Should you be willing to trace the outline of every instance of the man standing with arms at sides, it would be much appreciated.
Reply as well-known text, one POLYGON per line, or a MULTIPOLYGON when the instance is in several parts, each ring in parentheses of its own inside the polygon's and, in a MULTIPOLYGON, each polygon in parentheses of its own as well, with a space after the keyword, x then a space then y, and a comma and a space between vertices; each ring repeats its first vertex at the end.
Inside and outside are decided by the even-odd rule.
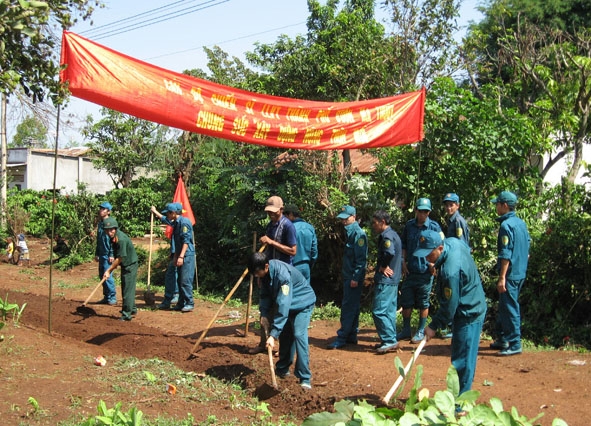
POLYGON ((119 230, 117 221, 113 218, 108 217, 103 222, 103 227, 110 239, 112 244, 115 259, 110 266, 105 272, 103 278, 111 276, 112 272, 119 266, 121 266, 121 281, 122 307, 120 321, 131 321, 133 316, 137 313, 135 301, 136 284, 138 265, 138 257, 134 246, 131 240, 126 234, 119 230))
MULTIPOLYGON (((270 196, 267 201, 264 209, 268 216, 270 221, 267 225, 265 235, 259 239, 260 243, 267 245, 265 252, 268 260, 280 260, 291 265, 293 258, 297 252, 297 244, 296 231, 292 222, 283 214, 284 206, 282 198, 278 196, 270 196)), ((261 338, 259 344, 255 347, 248 350, 249 354, 256 354, 265 352, 267 338, 271 329, 272 323, 272 317, 266 316, 261 316, 260 320, 261 330, 261 338)))
POLYGON ((388 352, 397 350, 399 346, 396 336, 396 321, 398 285, 402 276, 401 267, 402 251, 400 238, 390 226, 390 215, 382 210, 374 213, 372 220, 372 230, 379 235, 377 261, 374 278, 374 292, 372 312, 377 332, 381 342, 376 348, 377 353, 384 354, 388 352))
POLYGON ((193 230, 191 221, 182 215, 182 207, 181 203, 168 203, 160 215, 166 215, 167 223, 173 227, 173 231, 171 245, 174 247, 173 262, 177 269, 177 275, 179 294, 178 302, 173 309, 185 313, 192 312, 194 308, 193 289, 193 282, 195 275, 195 250, 193 242, 193 230))
MULTIPOLYGON (((178 277, 177 264, 177 259, 175 255, 176 249, 174 243, 174 239, 171 234, 171 246, 168 266, 165 273, 165 292, 163 301, 158 305, 158 309, 170 309, 174 304, 178 303, 179 297, 178 277)), ((167 216, 159 212, 155 206, 151 206, 151 212, 163 223, 172 227, 174 227, 173 223, 168 220, 167 216)), ((182 205, 179 203, 171 203, 174 204, 173 210, 182 210, 182 205)))
MULTIPOLYGON (((105 201, 100 204, 97 219, 97 225, 95 259, 98 263, 98 268, 99 278, 103 279, 105 271, 109 269, 114 260, 114 256, 110 238, 106 233, 103 227, 104 219, 109 218, 112 210, 112 205, 108 202, 105 201)), ((103 299, 97 303, 101 304, 116 305, 116 295, 115 282, 113 277, 109 276, 103 284, 103 299)))
POLYGON ((343 225, 346 233, 345 245, 342 264, 343 294, 340 319, 341 326, 337 333, 337 338, 331 343, 327 345, 327 349, 341 349, 347 344, 357 344, 357 337, 360 309, 360 302, 366 270, 368 249, 366 233, 361 228, 356 220, 356 209, 349 205, 342 207, 337 217, 343 225))
POLYGON ((292 260, 295 267, 299 270, 310 284, 310 278, 311 270, 317 259, 318 255, 317 238, 314 227, 309 223, 303 220, 300 216, 300 212, 297 206, 293 205, 289 205, 284 208, 284 214, 293 224, 296 231, 297 248, 296 253, 292 260))
POLYGON ((431 230, 424 230, 420 235, 418 247, 414 254, 427 260, 438 273, 437 296, 440 303, 440 307, 425 331, 427 339, 434 338, 436 330, 452 322, 454 331, 451 346, 451 362, 457 371, 459 379, 459 395, 471 389, 475 371, 481 332, 486 312, 486 303, 479 272, 469 250, 468 246, 456 238, 449 238, 444 241, 439 233, 431 230))
POLYGON ((521 336, 521 318, 518 298, 526 277, 528 262, 530 242, 530 238, 525 222, 516 216, 515 207, 517 203, 517 197, 513 192, 503 191, 491 202, 496 205, 497 219, 500 223, 500 228, 497 241, 498 257, 497 267, 499 274, 497 289, 499 293, 499 301, 496 322, 496 340, 489 346, 493 349, 499 349, 498 355, 503 356, 515 355, 522 353, 521 336))
POLYGON ((403 263, 402 270, 405 277, 401 287, 400 304, 402 306, 403 328, 397 336, 398 341, 409 339, 411 335, 411 316, 413 307, 419 309, 419 323, 415 335, 411 338, 411 343, 418 343, 424 339, 424 330, 428 316, 433 276, 424 257, 420 258, 415 256, 414 253, 418 245, 421 231, 429 229, 440 233, 443 239, 443 234, 438 223, 429 219, 432 204, 428 198, 419 198, 415 208, 415 218, 410 220, 406 224, 401 238, 402 246, 403 263))
POLYGON ((466 220, 461 215, 459 211, 460 199, 458 195, 454 193, 447 193, 444 198, 443 201, 447 217, 446 219, 447 229, 445 235, 446 239, 451 237, 459 239, 465 242, 468 247, 470 247, 469 234, 469 229, 466 220))

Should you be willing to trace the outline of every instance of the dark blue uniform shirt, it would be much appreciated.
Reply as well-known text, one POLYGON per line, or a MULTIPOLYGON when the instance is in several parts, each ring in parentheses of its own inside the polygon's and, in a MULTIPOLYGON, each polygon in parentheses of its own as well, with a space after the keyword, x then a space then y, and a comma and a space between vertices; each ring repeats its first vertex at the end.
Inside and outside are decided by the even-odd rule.
POLYGON ((402 252, 401 241, 397 233, 389 226, 380 234, 378 242, 378 256, 376 270, 374 277, 375 284, 392 284, 397 285, 401 279, 402 261, 402 252), (390 277, 386 277, 379 269, 384 268, 389 266, 395 273, 390 277))
POLYGON ((260 291, 259 309, 262 317, 268 317, 271 315, 273 304, 277 307, 276 314, 273 319, 272 329, 270 335, 276 339, 278 339, 288 319, 290 311, 299 311, 315 303, 316 296, 312 288, 304 276, 293 266, 278 260, 269 260, 269 273, 263 280, 260 291))
MULTIPOLYGON (((498 253, 498 259, 508 259, 510 262, 509 268, 507 272, 506 279, 511 280, 520 280, 525 278, 528 264, 530 241, 530 237, 525 224, 521 219, 517 217, 515 211, 511 211, 497 218, 497 220, 501 223, 497 241, 498 253)), ((496 267, 500 269, 500 261, 496 267)))

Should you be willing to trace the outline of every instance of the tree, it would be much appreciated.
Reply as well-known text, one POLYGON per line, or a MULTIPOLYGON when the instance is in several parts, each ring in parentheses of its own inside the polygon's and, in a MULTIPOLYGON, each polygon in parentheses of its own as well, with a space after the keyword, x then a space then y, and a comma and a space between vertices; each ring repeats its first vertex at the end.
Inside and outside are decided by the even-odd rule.
MULTIPOLYGON (((1 211, 5 212, 6 200, 6 165, 5 161, 7 142, 5 136, 7 132, 6 125, 6 111, 9 95, 20 87, 34 102, 43 100, 48 92, 55 101, 59 98, 60 91, 58 75, 59 69, 59 59, 55 53, 59 38, 51 34, 51 24, 57 24, 58 28, 69 29, 76 21, 76 15, 87 20, 93 11, 92 3, 98 5, 98 0, 49 0, 45 1, 11 0, 0 3, 0 100, 2 111, 2 118, 0 125, 2 159, 0 177, 2 182, 0 195, 1 211)), ((2 224, 5 217, 2 213, 2 224)))
POLYGON ((495 82, 499 88, 500 108, 516 106, 521 113, 530 116, 535 122, 535 126, 547 142, 539 154, 549 154, 547 162, 541 165, 542 177, 561 159, 569 158, 569 167, 565 174, 566 181, 573 182, 582 166, 583 144, 589 143, 591 96, 591 30, 584 26, 591 24, 591 15, 587 9, 579 10, 580 2, 571 0, 549 2, 543 7, 525 0, 521 0, 510 6, 501 1, 494 2, 485 12, 486 19, 471 30, 466 49, 480 59, 473 82, 495 82), (572 23, 567 26, 561 20, 566 10, 573 14, 572 23), (515 8, 523 3, 523 10, 515 8))
POLYGON ((15 135, 12 142, 8 147, 30 147, 32 146, 40 148, 48 148, 47 139, 47 129, 40 120, 33 116, 28 116, 17 126, 15 135))
POLYGON ((82 132, 84 136, 90 140, 88 144, 94 157, 93 162, 96 166, 108 172, 117 188, 121 187, 127 188, 140 167, 150 168, 159 151, 159 145, 164 143, 168 128, 157 124, 102 107, 101 112, 102 116, 101 120, 95 123, 91 115, 87 119, 87 123, 82 132))
POLYGON ((398 66, 392 68, 392 78, 405 90, 423 86, 429 86, 438 77, 448 77, 457 72, 460 66, 458 47, 454 37, 459 28, 456 19, 459 15, 459 0, 384 0, 383 4, 393 26, 392 32, 387 41, 387 46, 392 57, 391 61, 398 66))
MULTIPOLYGON (((523 115, 515 108, 508 108, 499 112, 496 95, 496 86, 481 87, 481 98, 449 77, 436 79, 427 97, 425 120, 425 140, 415 146, 408 146, 401 149, 381 149, 376 154, 381 158, 374 175, 376 184, 374 190, 382 194, 382 198, 403 206, 411 213, 417 199, 424 196, 431 197, 434 203, 447 192, 456 192, 461 196, 463 214, 467 217, 483 219, 491 215, 489 200, 502 188, 509 188, 525 198, 533 194, 541 179, 538 169, 530 160, 539 150, 544 141, 539 135, 531 118, 523 115)), ((432 216, 438 221, 439 210, 434 208, 432 216)), ((494 223, 482 224, 482 228, 492 227, 494 223)), ((474 243, 477 248, 480 240, 476 237, 474 243)), ((478 235, 479 231, 473 228, 473 233, 478 235)))
POLYGON ((76 21, 78 16, 84 19, 88 19, 93 11, 95 5, 99 5, 98 0, 52 0, 42 1, 12 0, 3 2, 0 6, 0 32, 2 36, 0 43, 0 91, 5 95, 9 94, 18 87, 22 87, 26 95, 30 96, 35 101, 42 101, 49 92, 53 98, 60 93, 59 82, 57 78, 59 70, 59 59, 56 54, 56 46, 60 44, 59 33, 57 37, 51 32, 53 23, 60 29, 69 29, 76 21))
POLYGON ((374 14, 374 0, 345 1, 344 6, 339 10, 339 0, 328 0, 324 6, 315 0, 308 0, 309 13, 307 37, 299 36, 292 40, 285 36, 281 36, 276 43, 269 45, 257 45, 254 52, 247 53, 247 59, 253 65, 263 70, 264 74, 256 79, 265 93, 296 98, 325 101, 350 101, 388 96, 401 92, 401 87, 397 81, 387 78, 398 65, 394 56, 390 54, 390 47, 386 40, 384 27, 376 21, 374 14))

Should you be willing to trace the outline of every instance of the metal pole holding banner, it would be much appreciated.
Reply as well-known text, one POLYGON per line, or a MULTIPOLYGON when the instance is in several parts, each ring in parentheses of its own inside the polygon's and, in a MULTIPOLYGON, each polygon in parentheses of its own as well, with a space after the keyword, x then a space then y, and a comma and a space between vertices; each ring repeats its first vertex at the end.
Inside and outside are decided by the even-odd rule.
MULTIPOLYGON (((250 311, 252 303, 253 283, 254 278, 251 274, 250 278, 248 300, 246 314, 245 326, 244 337, 247 337, 249 329, 249 325, 250 311)), ((257 251, 256 250, 257 235, 256 231, 254 232, 253 233, 253 252, 257 251)))

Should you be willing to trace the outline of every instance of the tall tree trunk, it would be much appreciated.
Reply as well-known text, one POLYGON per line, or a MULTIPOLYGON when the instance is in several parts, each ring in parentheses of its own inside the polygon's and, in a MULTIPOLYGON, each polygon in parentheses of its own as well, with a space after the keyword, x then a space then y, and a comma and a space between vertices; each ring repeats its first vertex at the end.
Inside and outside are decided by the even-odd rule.
POLYGON ((1 186, 0 193, 0 225, 3 229, 6 225, 6 216, 7 194, 7 115, 7 98, 6 94, 2 93, 0 103, 1 103, 0 124, 0 149, 1 153, 0 174, 0 182, 1 186))
POLYGON ((574 183, 580 169, 583 159, 583 143, 581 139, 574 140, 574 150, 573 161, 569 171, 568 170, 567 178, 570 183, 574 183))

